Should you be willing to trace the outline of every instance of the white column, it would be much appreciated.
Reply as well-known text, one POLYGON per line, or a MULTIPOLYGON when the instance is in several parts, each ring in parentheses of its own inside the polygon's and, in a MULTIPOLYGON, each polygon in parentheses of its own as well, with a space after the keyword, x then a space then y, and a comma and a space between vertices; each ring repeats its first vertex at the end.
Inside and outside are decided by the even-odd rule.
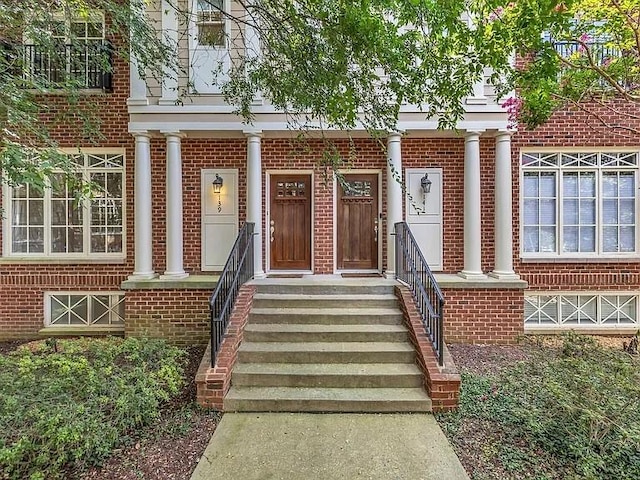
POLYGON ((466 279, 482 279, 487 277, 482 273, 481 261, 481 198, 480 151, 479 144, 480 132, 467 132, 465 139, 464 164, 464 270, 458 274, 466 279))
POLYGON ((512 215, 512 173, 511 150, 511 135, 507 132, 501 132, 496 136, 495 159, 495 212, 494 269, 489 275, 499 279, 519 279, 513 269, 513 258, 512 235, 513 228, 512 215))
POLYGON ((170 279, 180 279, 188 276, 183 267, 183 205, 182 180, 181 134, 174 132, 166 132, 166 248, 166 269, 161 278, 170 279))
POLYGON ((152 254, 152 206, 151 173, 150 138, 147 132, 134 132, 135 140, 134 194, 134 222, 135 244, 134 273, 128 278, 133 280, 153 278, 157 276, 153 269, 152 254))
POLYGON ((385 274, 386 278, 395 278, 396 271, 395 264, 395 244, 394 227, 395 223, 402 221, 402 201, 403 197, 402 188, 402 168, 401 137, 400 133, 395 132, 390 134, 387 139, 387 152, 388 156, 387 165, 387 220, 386 224, 387 232, 387 266, 385 274))
MULTIPOLYGON (((147 90, 146 83, 139 71, 139 65, 133 47, 130 47, 130 63, 129 70, 130 88, 129 97, 127 101, 127 105, 148 105, 147 90)), ((138 16, 141 18, 145 15, 144 8, 144 2, 136 7, 132 5, 136 10, 132 12, 131 16, 138 16)), ((130 35, 131 46, 137 40, 133 38, 133 32, 130 35)))
MULTIPOLYGON (((162 20, 161 25, 162 29, 163 41, 168 47, 174 50, 176 57, 178 54, 178 30, 179 26, 178 19, 178 13, 173 1, 167 0, 162 0, 161 4, 162 12, 162 20)), ((160 105, 175 105, 178 98, 178 81, 175 72, 167 66, 163 67, 162 92, 162 96, 157 103, 160 105)))
POLYGON ((262 224, 262 176, 261 153, 261 132, 244 132, 247 136, 247 202, 246 221, 251 222, 255 224, 254 234, 254 278, 265 278, 262 256, 263 245, 262 224))

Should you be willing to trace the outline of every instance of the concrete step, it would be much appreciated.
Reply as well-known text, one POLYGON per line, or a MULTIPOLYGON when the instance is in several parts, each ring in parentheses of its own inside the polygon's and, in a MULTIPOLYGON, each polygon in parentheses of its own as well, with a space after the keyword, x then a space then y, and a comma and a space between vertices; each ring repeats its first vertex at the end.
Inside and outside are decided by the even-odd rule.
POLYGON ((338 364, 305 364, 271 363, 240 363, 233 369, 232 384, 238 386, 324 387, 339 388, 420 388, 423 384, 423 376, 417 365, 404 363, 338 364))
POLYGON ((373 325, 357 324, 343 325, 321 324, 288 324, 248 324, 244 331, 244 340, 250 342, 373 342, 377 341, 386 342, 405 342, 409 340, 408 330, 402 325, 391 325, 379 324, 373 325))
POLYGON ((268 342, 243 342, 238 351, 238 362, 247 363, 415 363, 415 352, 412 346, 406 342, 268 342))
POLYGON ((344 309, 330 308, 325 309, 307 308, 252 308, 249 317, 248 323, 276 323, 305 324, 382 324, 393 325, 402 324, 403 317, 401 311, 397 308, 348 308, 344 309))
POLYGON ((316 282, 308 281, 302 281, 294 279, 284 280, 276 281, 260 281, 254 282, 256 289, 256 293, 273 294, 292 294, 315 295, 367 295, 390 294, 394 294, 394 282, 381 280, 371 281, 371 279, 353 279, 329 282, 321 281, 316 282))
POLYGON ((302 294, 278 294, 256 293, 253 298, 253 307, 258 308, 314 308, 318 309, 333 308, 398 308, 398 301, 396 296, 392 294, 345 295, 327 294, 320 295, 302 294))
POLYGON ((233 386, 228 393, 224 400, 224 410, 228 412, 264 412, 268 411, 293 412, 431 412, 431 401, 424 390, 420 388, 301 388, 279 387, 243 387, 233 386))

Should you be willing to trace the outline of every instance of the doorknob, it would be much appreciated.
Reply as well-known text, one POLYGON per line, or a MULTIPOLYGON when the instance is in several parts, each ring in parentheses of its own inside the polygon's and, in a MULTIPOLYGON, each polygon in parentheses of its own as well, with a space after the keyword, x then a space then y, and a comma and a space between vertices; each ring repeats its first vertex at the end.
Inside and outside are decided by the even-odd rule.
POLYGON ((272 242, 274 241, 275 223, 272 219, 270 222, 270 242, 272 242))

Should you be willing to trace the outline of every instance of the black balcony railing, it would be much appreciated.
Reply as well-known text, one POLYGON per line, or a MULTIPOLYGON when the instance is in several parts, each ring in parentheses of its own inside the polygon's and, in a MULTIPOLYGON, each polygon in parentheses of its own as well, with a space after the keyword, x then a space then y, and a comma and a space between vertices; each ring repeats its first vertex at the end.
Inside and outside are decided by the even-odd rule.
POLYGON ((241 229, 232 248, 215 290, 210 299, 211 329, 211 367, 215 365, 216 358, 230 319, 232 310, 235 303, 241 286, 254 276, 254 223, 245 223, 241 229))
POLYGON ((62 88, 66 86, 72 86, 83 89, 100 89, 106 91, 112 91, 113 50, 110 43, 102 40, 86 40, 71 44, 46 45, 26 44, 21 46, 23 53, 22 67, 25 80, 30 84, 42 85, 47 88, 62 88))
POLYGON ((443 330, 444 297, 408 225, 404 222, 395 223, 396 273, 396 278, 404 283, 409 287, 416 302, 423 323, 433 345, 439 363, 442 367, 444 357, 443 330))
POLYGON ((583 45, 577 42, 569 41, 553 41, 553 46, 557 53, 560 57, 568 59, 576 55, 582 55, 588 52, 592 57, 595 64, 601 66, 606 65, 607 62, 615 58, 620 56, 620 50, 614 47, 605 45, 603 42, 587 42, 583 45))

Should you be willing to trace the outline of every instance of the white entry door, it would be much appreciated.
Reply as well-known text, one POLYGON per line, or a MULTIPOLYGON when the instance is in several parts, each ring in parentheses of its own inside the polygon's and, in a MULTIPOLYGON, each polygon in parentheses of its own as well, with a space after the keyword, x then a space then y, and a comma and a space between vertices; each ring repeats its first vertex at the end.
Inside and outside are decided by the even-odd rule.
POLYGON ((201 208, 202 213, 201 236, 201 271, 222 271, 238 233, 238 169, 203 169, 201 173, 201 208), (218 174, 223 180, 223 184, 220 193, 214 193, 212 183, 218 174))
POLYGON ((405 201, 405 218, 428 264, 432 271, 443 271, 443 223, 442 168, 411 168, 406 170, 406 177, 407 193, 405 201), (428 173, 428 179, 432 182, 430 192, 426 194, 422 191, 421 180, 428 173))

